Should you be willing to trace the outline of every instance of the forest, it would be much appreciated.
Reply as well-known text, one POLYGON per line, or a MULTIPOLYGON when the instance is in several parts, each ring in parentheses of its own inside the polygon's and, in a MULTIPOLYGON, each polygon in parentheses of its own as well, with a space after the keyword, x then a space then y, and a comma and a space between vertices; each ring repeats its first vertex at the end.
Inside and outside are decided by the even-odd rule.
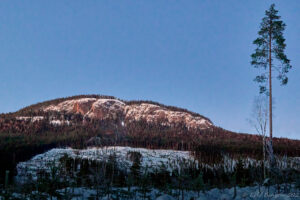
MULTIPOLYGON (((222 161, 222 155, 227 155, 233 158, 238 159, 242 157, 248 157, 261 160, 262 158, 261 136, 257 135, 244 134, 231 132, 217 127, 206 130, 189 130, 183 125, 177 124, 171 127, 159 124, 153 125, 143 121, 129 122, 125 127, 117 125, 121 123, 117 120, 93 120, 83 123, 80 115, 64 113, 64 119, 68 118, 77 121, 76 125, 68 125, 58 126, 52 125, 43 121, 38 121, 33 123, 21 121, 11 117, 5 119, 1 118, 0 130, 6 130, 0 134, 0 154, 1 162, 0 169, 1 173, 0 180, 4 184, 4 175, 6 170, 10 171, 10 179, 16 174, 15 167, 18 162, 27 160, 35 155, 56 147, 70 147, 80 149, 86 148, 90 146, 112 146, 117 145, 121 146, 142 147, 152 149, 162 149, 185 150, 189 151, 203 163, 218 163, 222 161)), ((300 155, 300 141, 281 138, 274 138, 274 150, 277 156, 282 156, 295 157, 300 155)), ((60 113, 52 113, 48 116, 59 115, 55 117, 62 117, 60 113)))

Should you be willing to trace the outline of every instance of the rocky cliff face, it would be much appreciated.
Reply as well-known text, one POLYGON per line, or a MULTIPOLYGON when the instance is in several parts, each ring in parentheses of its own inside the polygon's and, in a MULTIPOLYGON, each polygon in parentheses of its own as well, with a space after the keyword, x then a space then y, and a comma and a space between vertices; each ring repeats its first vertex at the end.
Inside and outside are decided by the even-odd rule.
POLYGON ((127 122, 143 120, 147 121, 149 123, 162 123, 163 125, 184 124, 188 128, 207 129, 213 126, 212 122, 208 119, 199 115, 195 114, 185 111, 178 111, 170 109, 167 107, 149 103, 130 103, 123 101, 115 99, 101 98, 94 98, 83 98, 67 100, 54 105, 42 106, 41 109, 46 112, 53 111, 59 112, 74 113, 81 114, 85 118, 104 120, 105 119, 122 119, 122 121, 127 122))

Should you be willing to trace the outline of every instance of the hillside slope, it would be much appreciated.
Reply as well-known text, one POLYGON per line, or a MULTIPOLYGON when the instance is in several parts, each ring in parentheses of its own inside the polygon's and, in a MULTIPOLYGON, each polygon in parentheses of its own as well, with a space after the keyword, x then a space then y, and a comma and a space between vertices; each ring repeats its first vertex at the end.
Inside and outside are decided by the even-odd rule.
POLYGON ((10 115, 2 115, 1 119, 8 118, 13 119, 14 118, 19 121, 30 122, 46 121, 51 124, 56 125, 68 124, 69 125, 78 125, 71 116, 78 115, 82 116, 82 122, 85 123, 92 120, 113 120, 120 123, 119 125, 126 126, 126 124, 135 121, 145 121, 150 124, 155 124, 157 123, 166 126, 174 126, 181 124, 189 129, 207 129, 213 126, 212 122, 207 118, 199 114, 175 107, 167 106, 155 102, 147 101, 125 101, 117 99, 113 97, 96 95, 84 95, 80 96, 76 96, 67 98, 57 99, 33 105, 25 108, 15 113, 11 113, 10 115))
MULTIPOLYGON (((95 145, 101 143, 101 145, 126 145, 150 148, 165 148, 181 150, 196 150, 204 153, 206 158, 213 160, 217 159, 217 155, 226 153, 239 155, 246 154, 256 157, 261 155, 261 136, 255 135, 236 133, 214 126, 211 120, 199 114, 180 108, 164 105, 150 101, 124 101, 111 96, 91 95, 80 95, 71 97, 56 99, 32 105, 24 108, 14 113, 0 114, 0 134, 18 134, 29 135, 50 140, 51 146, 71 146, 82 147, 88 145, 95 145)), ((281 138, 274 138, 275 153, 283 155, 296 156, 300 156, 300 141, 281 138)))

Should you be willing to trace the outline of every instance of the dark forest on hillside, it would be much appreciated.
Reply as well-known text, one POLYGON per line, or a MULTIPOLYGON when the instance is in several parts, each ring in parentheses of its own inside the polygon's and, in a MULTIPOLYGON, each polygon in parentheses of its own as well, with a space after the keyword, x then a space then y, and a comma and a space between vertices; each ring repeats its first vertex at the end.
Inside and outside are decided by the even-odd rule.
MULTIPOLYGON (((119 120, 93 120, 83 123, 81 115, 71 115, 65 114, 63 118, 68 118, 78 122, 77 125, 68 125, 58 126, 52 125, 43 121, 38 121, 33 123, 19 120, 12 118, 1 119, 0 130, 2 130, 0 144, 1 164, 0 169, 2 175, 7 168, 12 171, 18 162, 26 160, 39 153, 41 153, 55 147, 62 147, 85 148, 89 146, 106 146, 115 145, 137 147, 142 147, 154 149, 163 149, 186 150, 190 151, 204 163, 218 163, 224 154, 228 155, 233 158, 238 158, 242 156, 246 156, 257 159, 262 159, 261 137, 257 135, 244 134, 240 134, 232 132, 216 127, 206 130, 199 130, 195 129, 189 130, 183 125, 177 124, 171 127, 159 124, 153 125, 143 121, 129 122, 125 127, 121 126, 119 120)), ((294 140, 274 138, 274 149, 276 154, 282 156, 286 155, 292 157, 300 155, 300 141, 294 140)))

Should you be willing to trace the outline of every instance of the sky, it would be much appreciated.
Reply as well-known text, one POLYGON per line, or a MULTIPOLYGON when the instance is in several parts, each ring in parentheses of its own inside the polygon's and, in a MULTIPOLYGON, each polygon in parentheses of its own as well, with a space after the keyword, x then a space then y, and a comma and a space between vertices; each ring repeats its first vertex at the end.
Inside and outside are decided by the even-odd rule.
POLYGON ((275 101, 274 118, 274 136, 300 139, 300 67, 300 4, 298 0, 273 1, 265 0, 242 1, 238 0, 189 0, 175 1, 171 0, 133 1, 82 0, 24 1, 0 1, 0 113, 12 112, 29 105, 51 99, 81 94, 98 94, 111 95, 126 100, 152 100, 165 104, 184 108, 201 114, 211 119, 215 125, 233 131, 247 133, 256 133, 247 120, 250 116, 254 98, 258 95, 258 85, 252 80, 259 72, 250 65, 250 56, 254 51, 253 41, 257 36, 259 25, 266 9, 274 2, 287 27, 284 33, 287 45, 286 53, 293 67, 288 75, 289 85, 282 87, 275 79, 273 92, 275 101))

